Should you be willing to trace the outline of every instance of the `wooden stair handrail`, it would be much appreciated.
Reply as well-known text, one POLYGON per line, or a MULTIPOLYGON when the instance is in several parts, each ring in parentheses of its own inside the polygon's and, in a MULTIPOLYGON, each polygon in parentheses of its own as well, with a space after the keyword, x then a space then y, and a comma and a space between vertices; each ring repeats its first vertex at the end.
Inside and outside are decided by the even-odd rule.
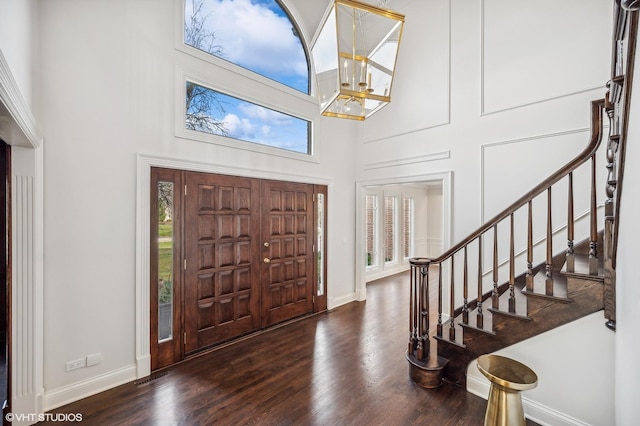
POLYGON ((599 147, 602 140, 602 121, 605 102, 604 98, 591 101, 591 136, 590 141, 586 148, 577 156, 573 159, 506 208, 455 245, 436 258, 430 258, 430 262, 438 264, 443 262, 509 216, 532 200, 538 195, 565 177, 587 161, 592 157, 599 147))

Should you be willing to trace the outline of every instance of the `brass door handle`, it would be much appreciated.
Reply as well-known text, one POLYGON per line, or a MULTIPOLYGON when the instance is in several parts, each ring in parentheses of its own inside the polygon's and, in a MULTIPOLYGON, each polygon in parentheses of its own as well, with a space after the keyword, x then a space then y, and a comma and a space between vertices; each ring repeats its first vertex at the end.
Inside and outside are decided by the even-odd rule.
POLYGON ((264 258, 263 262, 266 264, 269 264, 270 263, 270 259, 268 258, 264 258))

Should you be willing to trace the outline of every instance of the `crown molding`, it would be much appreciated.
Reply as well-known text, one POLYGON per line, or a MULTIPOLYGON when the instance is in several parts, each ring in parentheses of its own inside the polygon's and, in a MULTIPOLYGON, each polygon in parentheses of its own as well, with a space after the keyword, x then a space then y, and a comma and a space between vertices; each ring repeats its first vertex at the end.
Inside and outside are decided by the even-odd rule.
POLYGON ((0 105, 0 135, 8 144, 33 148, 37 148, 41 145, 43 138, 38 126, 29 106, 22 95, 14 78, 4 55, 0 49, 0 100, 3 105, 0 105))

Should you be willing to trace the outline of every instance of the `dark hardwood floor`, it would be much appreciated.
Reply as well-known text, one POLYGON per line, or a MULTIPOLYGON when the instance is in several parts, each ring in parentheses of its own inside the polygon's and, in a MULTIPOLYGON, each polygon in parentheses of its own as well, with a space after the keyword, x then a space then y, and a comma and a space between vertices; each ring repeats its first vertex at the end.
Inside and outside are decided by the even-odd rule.
POLYGON ((85 425, 399 425, 482 425, 486 401, 448 383, 436 390, 423 390, 409 379, 405 353, 408 334, 408 288, 409 274, 405 273, 370 283, 367 288, 367 301, 350 303, 337 309, 265 332, 177 365, 145 383, 124 385, 57 409, 54 413, 81 413, 85 425))

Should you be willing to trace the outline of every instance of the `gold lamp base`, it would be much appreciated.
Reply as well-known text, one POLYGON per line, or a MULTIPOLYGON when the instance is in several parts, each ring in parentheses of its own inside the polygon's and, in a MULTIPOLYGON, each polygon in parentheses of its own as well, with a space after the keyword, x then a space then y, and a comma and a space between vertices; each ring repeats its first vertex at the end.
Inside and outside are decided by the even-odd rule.
POLYGON ((480 372, 490 380, 491 385, 484 422, 484 426, 526 426, 520 391, 536 388, 537 382, 537 375, 529 367, 515 360, 497 355, 481 355, 477 361, 477 366, 480 372))

